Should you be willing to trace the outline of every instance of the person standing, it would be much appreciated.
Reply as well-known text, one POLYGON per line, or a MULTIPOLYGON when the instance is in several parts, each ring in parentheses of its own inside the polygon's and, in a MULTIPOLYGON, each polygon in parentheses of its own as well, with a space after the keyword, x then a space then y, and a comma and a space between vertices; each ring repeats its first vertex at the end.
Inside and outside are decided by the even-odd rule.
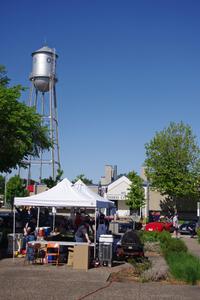
POLYGON ((98 225, 96 234, 97 236, 97 241, 99 241, 100 235, 108 233, 107 232, 107 227, 105 223, 105 217, 104 215, 100 215, 100 217, 98 225))
POLYGON ((89 225, 90 224, 83 222, 78 228, 75 234, 75 241, 78 242, 88 242, 90 244, 91 242, 89 238, 88 232, 89 230, 89 225))
POLYGON ((178 230, 179 226, 178 221, 178 215, 176 212, 173 218, 173 226, 176 239, 177 237, 178 239, 178 230))

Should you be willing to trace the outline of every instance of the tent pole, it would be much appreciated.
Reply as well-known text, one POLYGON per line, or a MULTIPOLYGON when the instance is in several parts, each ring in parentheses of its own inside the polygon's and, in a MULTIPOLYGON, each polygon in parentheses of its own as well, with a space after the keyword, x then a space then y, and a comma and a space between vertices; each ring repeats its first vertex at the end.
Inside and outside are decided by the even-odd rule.
POLYGON ((37 228, 39 228, 39 224, 40 212, 40 207, 38 207, 38 211, 37 220, 37 228))
POLYGON ((96 225, 97 219, 97 209, 95 206, 95 222, 94 237, 94 259, 96 259, 96 229, 97 223, 96 225))
POLYGON ((15 237, 16 239, 15 234, 15 206, 13 206, 13 260, 14 262, 15 252, 15 237))
POLYGON ((56 208, 54 207, 52 207, 53 223, 52 226, 53 224, 53 233, 55 230, 55 224, 56 212, 56 208))

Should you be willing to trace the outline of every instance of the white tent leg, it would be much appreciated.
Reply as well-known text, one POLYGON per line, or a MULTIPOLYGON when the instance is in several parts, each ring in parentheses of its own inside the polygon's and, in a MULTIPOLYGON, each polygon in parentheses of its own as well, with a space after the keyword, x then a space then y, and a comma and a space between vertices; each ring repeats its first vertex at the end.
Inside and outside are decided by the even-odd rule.
POLYGON ((38 207, 37 221, 37 228, 39 228, 39 224, 40 212, 40 207, 38 207))

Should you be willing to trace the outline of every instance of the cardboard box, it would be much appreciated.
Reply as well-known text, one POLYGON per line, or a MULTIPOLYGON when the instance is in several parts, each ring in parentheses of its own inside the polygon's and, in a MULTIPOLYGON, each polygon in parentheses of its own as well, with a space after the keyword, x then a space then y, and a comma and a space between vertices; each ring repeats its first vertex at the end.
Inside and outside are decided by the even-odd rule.
POLYGON ((74 249, 73 268, 87 271, 89 267, 90 253, 90 249, 89 245, 75 245, 74 248, 74 249))

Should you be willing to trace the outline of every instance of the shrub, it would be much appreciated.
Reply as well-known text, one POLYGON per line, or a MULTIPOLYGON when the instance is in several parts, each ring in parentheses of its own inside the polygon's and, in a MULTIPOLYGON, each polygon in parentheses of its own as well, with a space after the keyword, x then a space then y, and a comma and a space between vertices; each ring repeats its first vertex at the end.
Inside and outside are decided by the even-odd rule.
POLYGON ((158 238, 161 244, 163 244, 167 243, 172 239, 170 233, 169 232, 164 230, 165 231, 162 231, 159 235, 158 233, 158 238))
POLYGON ((187 248, 183 241, 179 239, 173 239, 171 238, 162 243, 161 241, 161 248, 164 255, 166 255, 170 252, 180 253, 181 252, 187 252, 187 248))
POLYGON ((166 255, 166 259, 170 269, 171 274, 176 278, 182 280, 186 281, 188 283, 192 284, 196 284, 199 279, 200 281, 200 260, 192 255, 185 252, 179 252, 181 253, 174 252, 170 252, 166 255))
POLYGON ((159 236, 159 233, 155 231, 150 232, 148 231, 143 231, 140 237, 140 238, 143 243, 148 242, 155 242, 159 241, 158 234, 159 236))

